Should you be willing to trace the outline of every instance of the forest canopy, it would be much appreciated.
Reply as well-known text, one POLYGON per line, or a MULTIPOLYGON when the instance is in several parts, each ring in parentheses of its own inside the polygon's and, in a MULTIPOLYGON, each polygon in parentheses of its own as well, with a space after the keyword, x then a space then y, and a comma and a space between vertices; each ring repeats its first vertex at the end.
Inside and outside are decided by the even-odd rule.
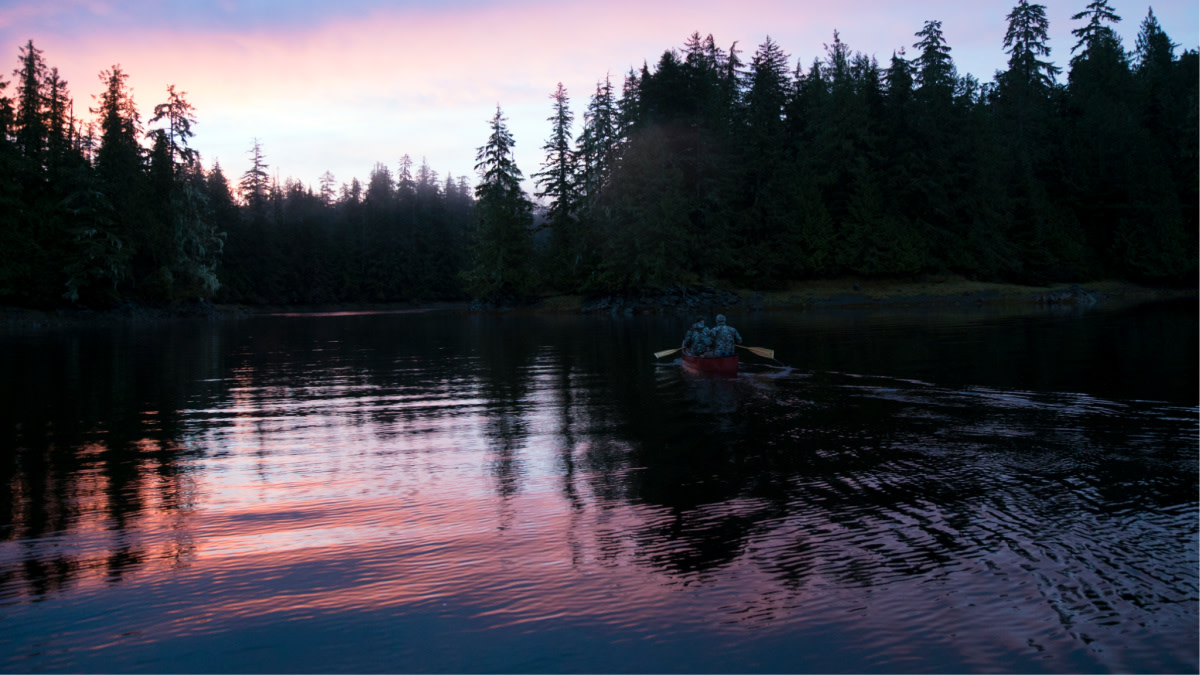
POLYGON ((261 143, 248 142, 249 170, 232 180, 190 145, 199 118, 183 91, 168 86, 150 119, 141 120, 120 65, 102 72, 90 121, 76 120, 68 85, 31 41, 21 47, 12 80, 0 83, 0 303, 28 306, 105 306, 198 299, 255 304, 425 301, 476 298, 507 302, 546 293, 601 293, 701 282, 767 288, 828 276, 909 277, 937 274, 1034 284, 1112 278, 1159 284, 1197 284, 1199 55, 1172 42, 1150 9, 1133 44, 1127 49, 1113 27, 1122 20, 1104 0, 1092 0, 1073 17, 1075 42, 1064 68, 1053 61, 1044 6, 1020 0, 1004 19, 1007 66, 988 83, 958 72, 939 20, 926 20, 884 64, 850 48, 835 31, 821 58, 798 64, 769 36, 751 55, 699 33, 626 74, 619 88, 606 76, 589 95, 577 137, 569 92, 560 84, 550 93, 543 163, 531 173, 534 195, 523 192, 524 174, 513 158, 514 139, 500 106, 486 128, 461 132, 480 136, 475 185, 403 156, 394 168, 378 162, 366 180, 340 184, 327 172, 316 187, 273 176, 261 143))

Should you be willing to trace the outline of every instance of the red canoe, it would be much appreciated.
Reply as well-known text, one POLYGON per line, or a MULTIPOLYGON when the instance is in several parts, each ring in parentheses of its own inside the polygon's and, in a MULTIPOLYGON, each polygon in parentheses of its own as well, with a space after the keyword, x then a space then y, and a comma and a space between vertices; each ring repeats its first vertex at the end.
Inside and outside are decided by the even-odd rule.
POLYGON ((694 372, 734 376, 738 371, 738 359, 736 355, 724 357, 713 357, 709 358, 686 355, 682 357, 684 367, 694 372))

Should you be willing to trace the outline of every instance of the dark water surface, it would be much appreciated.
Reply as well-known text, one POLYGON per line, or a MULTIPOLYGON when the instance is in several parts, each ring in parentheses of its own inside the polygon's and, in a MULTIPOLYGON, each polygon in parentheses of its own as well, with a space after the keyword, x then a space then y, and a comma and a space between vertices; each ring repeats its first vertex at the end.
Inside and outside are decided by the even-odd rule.
POLYGON ((804 312, 730 315, 750 344, 775 348, 784 367, 747 355, 736 379, 696 377, 650 354, 678 345, 687 321, 664 317, 609 318, 431 313, 259 317, 241 320, 16 330, 0 333, 0 671, 70 671, 449 671, 1196 672, 1198 668, 1198 320, 1193 302, 1078 314, 804 312))

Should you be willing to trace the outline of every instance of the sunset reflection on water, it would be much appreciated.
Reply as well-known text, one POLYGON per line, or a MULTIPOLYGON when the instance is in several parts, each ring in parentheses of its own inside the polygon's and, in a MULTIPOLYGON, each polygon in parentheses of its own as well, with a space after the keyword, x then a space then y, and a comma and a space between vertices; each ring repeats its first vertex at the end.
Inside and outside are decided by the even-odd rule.
POLYGON ((0 549, 0 670, 208 671, 751 670, 1164 670, 1195 662, 1195 406, 985 387, 945 387, 922 379, 746 366, 739 378, 699 378, 639 356, 666 342, 669 322, 650 323, 632 344, 611 322, 550 322, 532 335, 510 318, 389 316, 274 317, 216 329, 86 341, 98 363, 123 353, 129 367, 65 378, 62 392, 29 379, 35 395, 10 407, 19 417, 19 465, 5 470, 0 549))

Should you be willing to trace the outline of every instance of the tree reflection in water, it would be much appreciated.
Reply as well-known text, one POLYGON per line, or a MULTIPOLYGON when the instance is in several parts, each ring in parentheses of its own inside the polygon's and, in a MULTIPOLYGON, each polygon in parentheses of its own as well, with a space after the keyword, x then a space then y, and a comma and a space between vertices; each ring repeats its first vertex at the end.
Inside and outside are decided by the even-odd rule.
MULTIPOLYGON (((1069 636, 1077 624, 1112 641, 1125 624, 1151 619, 1179 623, 1179 608, 1195 607, 1187 556, 1177 542, 1194 534, 1180 520, 1196 500, 1195 402, 1176 404, 992 385, 986 368, 970 360, 981 342, 997 352, 1045 344, 1042 325, 955 328, 940 351, 927 346, 941 327, 876 330, 870 345, 855 325, 842 345, 803 324, 746 319, 739 326, 822 367, 780 371, 747 359, 738 378, 697 377, 649 356, 679 339, 673 319, 432 314, 259 318, 240 322, 100 327, 6 335, 1 375, 12 383, 0 408, 0 439, 15 450, 0 468, 0 601, 73 597, 90 579, 114 587, 137 584, 138 571, 202 569, 226 580, 225 594, 192 589, 195 611, 229 605, 229 617, 291 611, 274 594, 365 617, 369 600, 416 611, 436 601, 494 616, 536 623, 558 612, 642 631, 687 605, 693 613, 670 630, 708 630, 725 622, 792 631, 809 615, 842 622, 844 604, 897 594, 896 606, 875 604, 876 617, 905 615, 935 631, 956 625, 984 636, 994 629, 969 593, 1019 594, 1033 630, 1069 636), (245 561, 245 576, 234 583, 224 560, 245 561), (287 585, 312 574, 324 585, 301 590, 287 585), (630 596, 593 602, 614 587, 630 596), (977 383, 946 385, 969 370, 977 383)), ((164 583, 186 586, 194 576, 163 573, 164 583)), ((1035 352, 1020 363, 1064 362, 1035 352)))
POLYGON ((218 337, 171 324, 163 330, 143 331, 131 326, 98 327, 68 331, 50 331, 5 343, 4 380, 17 385, 7 389, 0 407, 0 430, 10 461, 0 462, 0 513, 3 517, 0 540, 20 542, 21 561, 6 561, 3 573, 6 586, 21 588, 36 598, 68 587, 77 578, 97 571, 112 582, 150 559, 165 559, 176 565, 185 564, 195 551, 186 522, 196 503, 193 461, 204 454, 181 440, 180 418, 191 397, 204 394, 224 366, 211 340, 218 337), (148 542, 137 537, 140 522, 148 519, 169 523, 170 536, 148 542), (175 350, 188 354, 187 358, 173 358, 175 350))

